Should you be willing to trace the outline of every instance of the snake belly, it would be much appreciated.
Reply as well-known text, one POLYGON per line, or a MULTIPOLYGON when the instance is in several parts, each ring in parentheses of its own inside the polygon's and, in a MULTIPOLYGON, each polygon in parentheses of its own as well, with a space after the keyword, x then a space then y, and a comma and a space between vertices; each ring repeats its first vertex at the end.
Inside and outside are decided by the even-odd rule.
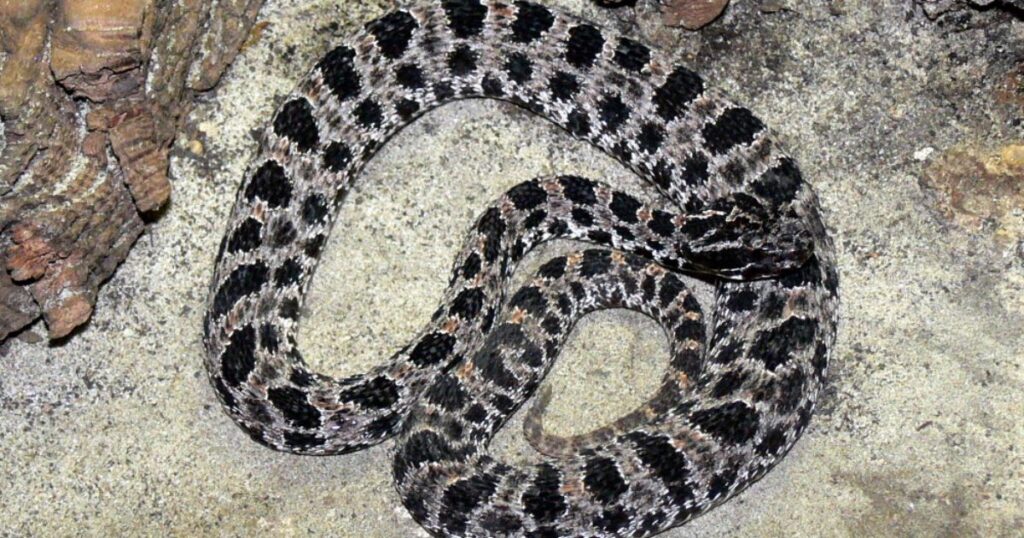
POLYGON ((255 440, 278 451, 322 455, 355 451, 398 435, 393 469, 402 501, 422 527, 439 536, 647 536, 686 522, 756 481, 790 449, 807 425, 824 378, 837 323, 838 281, 832 244, 821 220, 816 196, 758 118, 707 86, 700 76, 639 42, 534 3, 465 0, 418 3, 380 17, 322 58, 273 116, 241 186, 218 253, 204 325, 207 371, 227 414, 255 440), (465 98, 495 98, 523 107, 606 152, 656 187, 664 197, 655 207, 601 183, 573 176, 536 179, 516 186, 482 214, 456 258, 449 286, 428 325, 405 347, 370 372, 337 380, 309 369, 294 340, 299 310, 335 215, 366 162, 397 131, 434 107, 465 98), (530 467, 505 464, 487 454, 489 439, 537 388, 578 317, 597 308, 632 308, 652 317, 666 329, 673 357, 661 389, 642 408, 593 434, 565 440, 533 431, 531 439, 548 457, 530 467), (525 288, 509 295, 504 288, 517 263, 535 244, 557 238, 579 239, 617 250, 587 250, 551 260, 525 288), (676 274, 698 273, 717 282, 713 309, 707 319, 676 274))

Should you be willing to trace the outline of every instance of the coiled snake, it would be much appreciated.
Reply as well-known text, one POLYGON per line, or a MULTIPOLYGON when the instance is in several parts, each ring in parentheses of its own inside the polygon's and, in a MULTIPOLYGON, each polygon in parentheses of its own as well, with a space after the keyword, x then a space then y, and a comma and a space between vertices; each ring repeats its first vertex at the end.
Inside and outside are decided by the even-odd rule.
POLYGON ((816 198, 794 164, 771 139, 761 120, 708 87, 700 76, 641 43, 533 3, 490 0, 445 0, 397 10, 369 23, 351 40, 329 52, 277 111, 241 187, 218 255, 205 323, 206 367, 227 413, 254 439, 274 449, 304 454, 338 454, 363 448, 397 435, 393 467, 398 492, 414 519, 430 532, 440 536, 648 536, 682 523, 722 502, 763 475, 788 451, 807 425, 823 380, 836 326, 838 282, 831 242, 821 222, 816 198), (338 380, 309 370, 294 341, 299 308, 334 217, 361 168, 395 132, 432 108, 465 97, 500 99, 524 107, 606 152, 656 186, 665 198, 656 208, 601 183, 573 176, 537 179, 516 186, 483 212, 456 259, 448 290, 424 331, 385 363, 362 375, 338 380), (563 439, 542 433, 536 412, 526 422, 532 443, 547 455, 534 465, 514 466, 491 457, 486 448, 493 435, 539 385, 578 317, 602 308, 629 308, 645 313, 661 325, 670 339, 671 363, 658 392, 638 410, 589 435, 563 439), (505 284, 520 258, 538 242, 569 237, 605 246, 549 260, 525 286, 506 297, 505 284), (699 273, 717 281, 713 310, 707 319, 677 273, 699 273))

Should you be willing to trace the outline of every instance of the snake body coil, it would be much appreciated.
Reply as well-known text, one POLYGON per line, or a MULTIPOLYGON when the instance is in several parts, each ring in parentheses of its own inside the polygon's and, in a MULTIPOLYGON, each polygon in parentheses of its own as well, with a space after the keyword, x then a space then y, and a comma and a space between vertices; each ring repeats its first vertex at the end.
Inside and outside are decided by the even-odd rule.
POLYGON ((647 536, 688 521, 757 480, 787 452, 806 427, 825 376, 828 354, 835 335, 838 285, 831 242, 824 229, 813 192, 755 115, 708 88, 701 77, 640 43, 531 2, 444 0, 395 11, 367 24, 364 31, 326 55, 276 113, 242 185, 219 251, 205 323, 206 365, 216 391, 229 415, 256 440, 274 449, 305 454, 342 453, 366 447, 398 434, 393 473, 404 504, 420 524, 438 536, 647 536), (396 131, 438 105, 464 98, 496 98, 527 108, 613 156, 659 189, 665 198, 655 207, 592 180, 571 176, 538 179, 517 185, 480 216, 456 260, 449 288, 425 330, 386 363, 362 375, 338 380, 309 371, 294 342, 299 310, 334 216, 362 167, 396 131), (658 393, 640 408, 592 434, 565 439, 543 434, 537 412, 526 420, 531 443, 548 456, 531 466, 509 466, 486 453, 491 437, 540 384, 579 315, 612 307, 639 310, 662 324, 670 340, 671 364, 658 393), (536 244, 554 238, 580 239, 616 250, 594 249, 550 259, 524 287, 506 297, 505 284, 520 258, 536 244), (713 310, 706 318, 677 273, 700 273, 717 281, 713 310))

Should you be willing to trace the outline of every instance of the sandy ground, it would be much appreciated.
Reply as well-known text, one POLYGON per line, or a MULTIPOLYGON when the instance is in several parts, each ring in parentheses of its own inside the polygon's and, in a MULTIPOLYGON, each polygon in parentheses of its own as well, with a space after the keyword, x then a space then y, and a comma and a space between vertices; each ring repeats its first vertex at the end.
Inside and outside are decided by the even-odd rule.
MULTIPOLYGON (((607 12, 580 0, 551 2, 669 49, 758 113, 779 134, 819 193, 841 257, 842 318, 829 389, 808 433, 778 468, 733 501, 667 536, 1020 536, 1024 529, 1024 252, 1019 239, 949 223, 920 182, 925 170, 949 148, 969 146, 995 151, 1024 137, 1022 105, 994 97, 1024 48, 1024 24, 992 10, 928 20, 897 2, 771 2, 787 9, 760 11, 753 1, 735 1, 724 18, 698 34, 660 28, 648 2, 640 11, 607 12)), ((349 456, 314 458, 278 454, 254 444, 221 412, 201 366, 200 321, 216 248, 244 166, 254 150, 253 134, 315 58, 355 27, 389 7, 386 2, 270 0, 261 17, 270 24, 258 42, 243 53, 222 85, 204 98, 175 147, 173 201, 100 294, 95 317, 88 326, 60 345, 34 342, 44 331, 36 326, 0 348, 0 535, 321 535, 385 537, 425 535, 403 510, 390 482, 389 444, 349 456)), ((487 202, 515 183, 548 173, 580 173, 643 194, 648 189, 617 163, 525 112, 494 102, 464 102, 436 111, 399 135, 376 157, 347 201, 308 299, 300 345, 318 368, 333 374, 356 373, 382 360, 411 337, 434 309, 463 232, 487 202)), ((656 325, 637 315, 612 311, 585 319, 550 379, 555 395, 548 422, 556 433, 581 432, 613 419, 650 394, 668 357, 656 325)), ((527 453, 515 423, 499 437, 500 450, 517 458, 527 453)), ((1019 204, 1006 218, 1024 220, 1019 204)))

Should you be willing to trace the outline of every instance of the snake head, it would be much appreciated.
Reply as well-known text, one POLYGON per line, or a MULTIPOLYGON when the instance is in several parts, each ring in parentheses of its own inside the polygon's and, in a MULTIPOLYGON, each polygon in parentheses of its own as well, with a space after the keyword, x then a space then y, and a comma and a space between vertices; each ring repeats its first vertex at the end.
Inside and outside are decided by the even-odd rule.
POLYGON ((784 214, 753 197, 742 193, 737 193, 717 201, 704 211, 687 216, 676 244, 676 251, 685 261, 684 269, 731 280, 747 280, 773 277, 800 268, 814 253, 813 232, 807 228, 806 221, 790 206, 784 214))

